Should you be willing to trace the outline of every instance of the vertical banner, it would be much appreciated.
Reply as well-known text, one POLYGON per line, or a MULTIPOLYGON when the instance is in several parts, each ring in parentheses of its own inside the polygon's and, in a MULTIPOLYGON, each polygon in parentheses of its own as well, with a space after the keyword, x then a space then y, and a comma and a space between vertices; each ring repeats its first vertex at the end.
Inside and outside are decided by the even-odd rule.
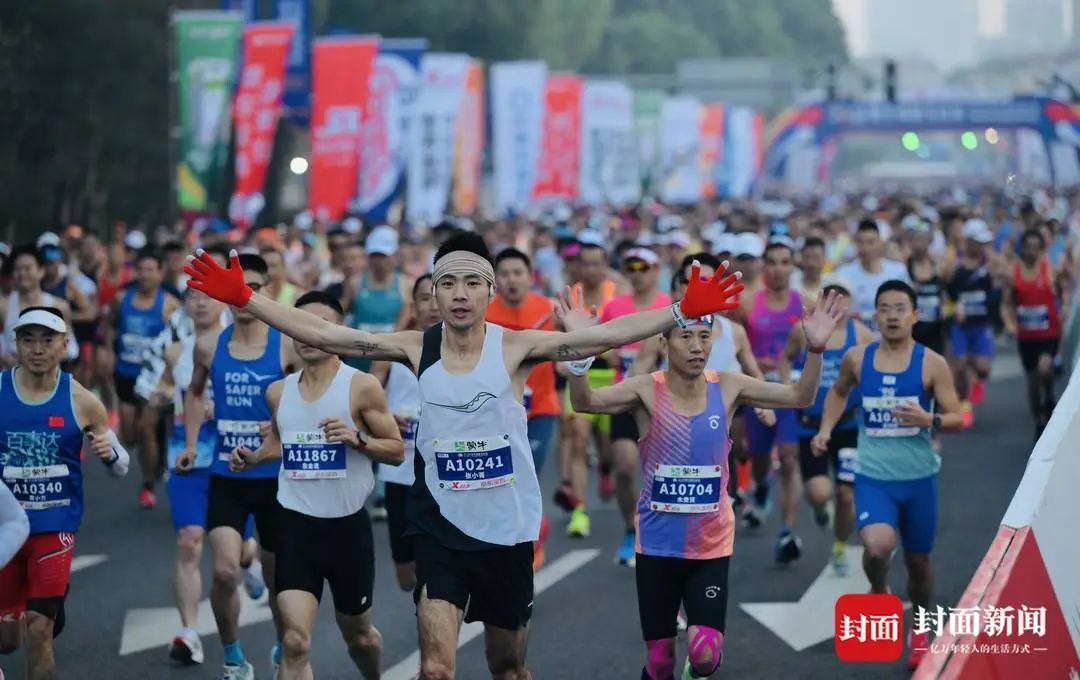
POLYGON ((366 218, 377 221, 384 221, 403 181, 408 154, 411 148, 410 137, 420 85, 420 68, 421 58, 427 47, 427 41, 420 39, 388 39, 381 42, 369 84, 369 93, 362 124, 363 133, 356 207, 366 218))
POLYGON ((641 197, 633 114, 632 92, 624 83, 613 81, 595 81, 586 83, 583 89, 580 178, 580 200, 591 205, 608 204, 618 206, 637 201, 641 197))
POLYGON ((243 19, 241 13, 212 11, 176 12, 172 18, 177 53, 179 150, 176 172, 177 203, 181 211, 205 211, 208 207, 208 196, 212 195, 215 182, 221 177, 229 132, 228 117, 229 103, 236 76, 238 49, 243 19))
POLYGON ((290 120, 300 125, 306 125, 310 119, 311 95, 311 55, 312 33, 311 24, 312 0, 275 0, 274 15, 278 21, 293 24, 295 30, 289 53, 285 89, 283 100, 284 115, 290 120))
POLYGON ((336 221, 341 219, 356 191, 360 155, 363 112, 368 92, 368 85, 378 48, 378 38, 346 36, 316 39, 313 50, 313 101, 309 187, 309 206, 317 219, 336 221))
POLYGON ((662 90, 637 90, 634 94, 634 117, 638 143, 639 160, 642 184, 648 192, 661 175, 659 137, 661 108, 666 96, 662 90))
POLYGON ((447 207, 452 179, 457 117, 460 110, 470 58, 465 54, 430 53, 424 55, 421 62, 421 87, 416 106, 416 129, 412 135, 412 142, 407 171, 407 195, 406 218, 410 223, 432 225, 442 218, 447 207))
POLYGON ((246 25, 243 34, 242 70, 233 105, 236 146, 236 164, 234 192, 229 207, 230 218, 237 226, 246 226, 252 223, 264 204, 262 193, 280 113, 287 55, 293 31, 292 25, 274 22, 257 22, 246 25))
POLYGON ((258 0, 222 0, 221 5, 221 9, 227 11, 237 11, 241 13, 243 22, 248 23, 254 22, 258 20, 258 0))
POLYGON ((479 61, 474 59, 469 65, 464 84, 464 94, 456 131, 453 204, 454 212, 460 215, 467 215, 475 212, 478 206, 485 135, 485 109, 483 64, 479 61))
POLYGON ((722 154, 723 140, 724 109, 722 104, 708 104, 703 107, 700 124, 699 164, 700 168, 700 176, 702 180, 701 197, 706 199, 715 197, 717 193, 716 170, 722 154))
POLYGON ((523 212, 530 203, 538 172, 545 99, 546 64, 539 61, 495 63, 491 68, 491 98, 492 102, 494 179, 496 212, 502 216, 509 211, 523 212))
POLYGON ((724 129, 724 139, 723 163, 725 170, 724 177, 726 181, 723 193, 725 197, 742 198, 748 195, 754 179, 760 156, 759 151, 760 143, 755 141, 756 115, 752 109, 745 107, 734 107, 729 110, 724 129))
POLYGON ((700 130, 703 106, 693 97, 671 97, 664 101, 661 108, 660 131, 660 151, 662 174, 659 180, 659 195, 664 202, 675 204, 689 204, 697 202, 701 196, 702 177, 700 171, 700 130))
POLYGON ((538 174, 532 197, 539 202, 571 202, 577 198, 579 182, 579 168, 581 141, 581 108, 582 80, 574 75, 554 75, 547 79, 545 90, 545 106, 538 174))

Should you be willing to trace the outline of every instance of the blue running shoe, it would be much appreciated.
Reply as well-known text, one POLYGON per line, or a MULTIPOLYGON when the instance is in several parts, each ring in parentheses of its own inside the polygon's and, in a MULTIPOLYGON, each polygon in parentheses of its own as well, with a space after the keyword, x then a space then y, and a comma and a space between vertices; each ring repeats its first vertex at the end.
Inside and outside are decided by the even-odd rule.
POLYGON ((636 554, 635 550, 636 544, 636 534, 634 530, 628 530, 625 534, 622 542, 618 550, 616 561, 618 565, 625 566, 634 567, 636 562, 636 554))

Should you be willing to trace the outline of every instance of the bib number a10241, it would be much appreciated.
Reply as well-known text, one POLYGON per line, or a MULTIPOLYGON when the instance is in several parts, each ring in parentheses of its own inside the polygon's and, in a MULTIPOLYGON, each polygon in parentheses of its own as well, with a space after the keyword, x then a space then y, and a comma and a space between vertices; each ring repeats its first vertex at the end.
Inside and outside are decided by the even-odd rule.
POLYGON ((512 456, 508 435, 493 437, 486 437, 464 440, 435 439, 433 443, 439 484, 440 489, 455 491, 464 491, 498 487, 515 482, 512 456))

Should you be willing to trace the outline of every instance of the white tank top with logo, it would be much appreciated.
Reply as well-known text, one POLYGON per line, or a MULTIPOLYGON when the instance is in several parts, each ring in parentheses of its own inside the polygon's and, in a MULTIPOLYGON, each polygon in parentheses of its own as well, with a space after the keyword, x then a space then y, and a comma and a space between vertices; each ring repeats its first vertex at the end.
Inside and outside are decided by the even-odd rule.
POLYGON ((350 384, 357 371, 342 363, 327 389, 314 401, 305 401, 299 391, 299 380, 303 371, 286 376, 275 419, 282 442, 282 456, 277 497, 283 507, 308 516, 324 518, 345 517, 358 512, 364 505, 374 486, 372 463, 368 456, 344 444, 327 442, 319 423, 326 418, 337 418, 351 428, 357 427, 350 411, 350 384))
POLYGON ((411 487, 415 480, 414 461, 416 429, 419 412, 419 382, 414 372, 403 364, 394 362, 391 366, 385 389, 388 408, 391 414, 409 419, 409 428, 403 435, 405 460, 398 466, 379 464, 378 475, 382 481, 411 487))
POLYGON ((719 332, 718 337, 714 340, 706 367, 707 370, 734 372, 741 372, 741 366, 738 361, 734 340, 734 333, 731 321, 723 316, 715 316, 716 322, 715 327, 719 332))
POLYGON ((538 539, 542 502, 527 433, 527 416, 524 406, 515 398, 503 355, 503 328, 488 322, 480 359, 471 372, 464 374, 450 374, 440 359, 424 370, 418 381, 422 411, 416 438, 416 449, 423 461, 424 482, 444 518, 469 537, 492 544, 509 546, 538 539))

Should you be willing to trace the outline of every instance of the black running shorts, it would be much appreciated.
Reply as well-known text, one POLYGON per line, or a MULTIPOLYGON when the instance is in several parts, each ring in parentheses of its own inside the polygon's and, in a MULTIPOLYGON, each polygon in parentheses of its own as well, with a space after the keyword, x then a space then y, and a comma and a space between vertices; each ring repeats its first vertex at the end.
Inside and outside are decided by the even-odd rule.
POLYGON ((629 439, 635 442, 639 441, 639 430, 633 413, 620 413, 611 415, 611 440, 629 439))
POLYGON ((828 476, 831 463, 834 480, 838 483, 853 485, 854 481, 853 470, 841 470, 839 455, 840 449, 857 449, 858 433, 858 428, 849 428, 838 431, 834 431, 831 435, 827 452, 820 456, 815 456, 812 449, 810 437, 800 437, 799 446, 799 459, 802 478, 805 482, 817 476, 828 476))
POLYGON ((279 513, 281 508, 277 500, 278 477, 266 478, 241 478, 210 474, 207 522, 207 533, 218 527, 230 527, 243 537, 249 514, 254 516, 260 547, 268 552, 276 552, 277 540, 279 533, 279 513))
POLYGON ((681 605, 685 610, 688 626, 707 626, 721 632, 725 632, 728 595, 728 574, 730 557, 701 560, 643 555, 639 553, 636 557, 635 572, 641 629, 645 641, 661 640, 677 637, 677 616, 681 605))
POLYGON ((325 581, 329 584, 336 612, 348 616, 355 616, 365 613, 372 605, 375 569, 374 550, 371 523, 365 508, 352 515, 338 518, 312 517, 283 507, 280 511, 280 533, 277 553, 276 592, 298 590, 310 593, 320 601, 325 581))
POLYGON ((409 490, 408 486, 386 481, 384 501, 387 518, 387 523, 392 559, 395 564, 412 563, 415 559, 415 553, 413 545, 414 536, 406 536, 407 521, 405 505, 409 490))
POLYGON ((463 610, 465 622, 479 621, 495 627, 513 631, 525 627, 531 618, 533 598, 533 542, 525 542, 512 546, 496 546, 482 550, 456 550, 445 547, 429 535, 415 535, 414 540, 417 583, 414 593, 414 602, 419 602, 421 592, 426 586, 428 599, 446 601, 463 610))

